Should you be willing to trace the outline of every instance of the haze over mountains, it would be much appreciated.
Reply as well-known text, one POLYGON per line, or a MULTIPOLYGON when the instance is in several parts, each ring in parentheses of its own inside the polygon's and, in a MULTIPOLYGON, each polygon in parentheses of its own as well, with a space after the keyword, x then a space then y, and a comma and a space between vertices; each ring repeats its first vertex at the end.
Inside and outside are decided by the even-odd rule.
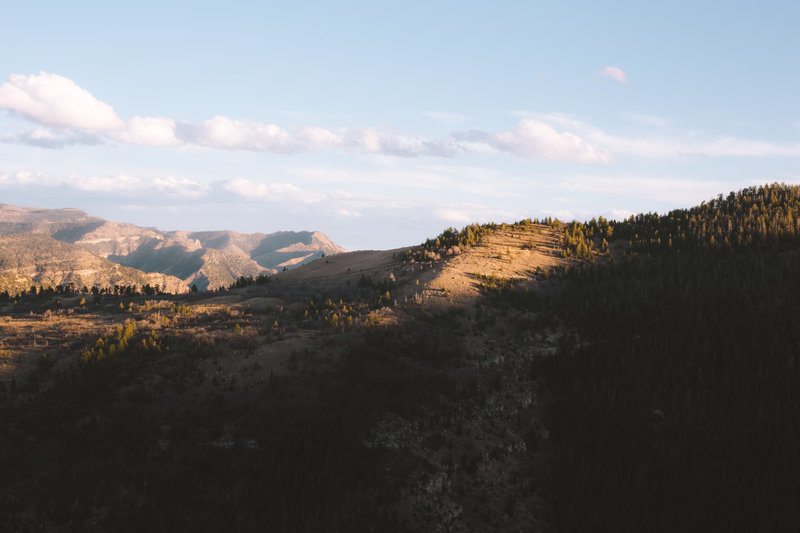
POLYGON ((301 231, 283 231, 269 234, 259 233, 245 234, 232 231, 165 231, 105 220, 76 209, 44 209, 0 204, 0 290, 16 291, 26 289, 32 285, 55 285, 72 282, 77 286, 98 286, 158 284, 162 289, 171 292, 186 292, 192 284, 203 290, 227 286, 241 276, 256 276, 294 267, 322 256, 345 252, 321 232, 301 231))

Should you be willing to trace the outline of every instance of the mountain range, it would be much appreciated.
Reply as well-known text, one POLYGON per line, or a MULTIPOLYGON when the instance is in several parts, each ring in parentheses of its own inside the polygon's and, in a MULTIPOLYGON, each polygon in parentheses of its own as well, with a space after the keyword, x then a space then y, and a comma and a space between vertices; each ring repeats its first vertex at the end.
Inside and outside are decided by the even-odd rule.
POLYGON ((170 292, 186 292, 194 284, 200 290, 214 289, 227 286, 241 276, 252 277, 294 267, 325 255, 332 255, 346 251, 319 231, 282 231, 274 233, 240 233, 228 230, 216 231, 163 231, 155 228, 105 220, 76 209, 47 209, 0 204, 0 289, 12 292, 26 289, 33 285, 57 285, 71 282, 78 286, 98 286, 158 284, 164 290, 170 292))

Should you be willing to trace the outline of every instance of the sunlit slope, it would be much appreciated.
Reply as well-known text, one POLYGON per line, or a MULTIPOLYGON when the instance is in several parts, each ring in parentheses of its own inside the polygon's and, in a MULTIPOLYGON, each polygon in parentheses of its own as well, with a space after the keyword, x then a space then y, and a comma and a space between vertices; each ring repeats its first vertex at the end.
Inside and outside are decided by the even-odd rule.
POLYGON ((72 283, 78 288, 87 287, 111 287, 115 285, 142 286, 148 284, 152 286, 157 285, 166 292, 186 292, 187 287, 179 278, 158 273, 149 273, 116 264, 75 245, 61 242, 43 234, 19 234, 0 237, 0 291, 7 291, 12 294, 29 288, 33 285, 48 287, 72 283))
POLYGON ((157 272, 182 279, 187 286, 196 285, 201 289, 225 287, 240 277, 274 273, 285 268, 291 268, 325 255, 333 255, 345 251, 321 233, 308 231, 246 234, 226 230, 201 232, 167 231, 104 220, 75 209, 60 209, 56 210, 0 205, 0 235, 23 234, 34 233, 48 235, 59 241, 73 244, 118 264, 146 271, 157 272))

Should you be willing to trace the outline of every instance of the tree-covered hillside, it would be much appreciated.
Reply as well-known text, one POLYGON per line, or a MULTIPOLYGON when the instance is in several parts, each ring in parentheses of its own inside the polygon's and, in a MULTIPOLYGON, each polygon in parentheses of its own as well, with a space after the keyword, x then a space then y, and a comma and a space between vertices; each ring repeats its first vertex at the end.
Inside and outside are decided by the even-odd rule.
POLYGON ((798 253, 800 187, 775 184, 745 189, 694 207, 668 213, 639 215, 618 223, 595 221, 566 228, 593 244, 604 238, 618 249, 608 260, 582 263, 567 270, 558 297, 545 300, 529 293, 524 305, 558 313, 573 336, 566 338, 558 355, 541 363, 555 396, 553 413, 562 465, 555 481, 557 489, 557 521, 563 531, 796 531, 800 529, 800 372, 800 257, 798 253))

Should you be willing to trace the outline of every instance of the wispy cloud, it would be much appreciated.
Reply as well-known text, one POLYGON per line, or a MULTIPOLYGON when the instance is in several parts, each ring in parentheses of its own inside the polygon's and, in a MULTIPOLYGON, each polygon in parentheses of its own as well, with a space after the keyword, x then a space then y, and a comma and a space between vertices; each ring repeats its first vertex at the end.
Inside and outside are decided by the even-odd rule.
POLYGON ((33 130, 21 130, 13 134, 0 134, 0 143, 7 144, 21 144, 49 149, 62 149, 68 146, 77 145, 96 145, 105 143, 104 138, 100 136, 81 132, 55 132, 51 130, 38 128, 33 130))
POLYGON ((53 177, 41 172, 18 171, 10 173, 0 173, 0 189, 12 189, 35 188, 40 191, 46 188, 61 188, 111 198, 125 199, 140 198, 168 198, 173 201, 180 200, 192 201, 203 199, 207 201, 284 203, 291 204, 312 204, 321 202, 327 198, 343 199, 348 196, 337 193, 326 194, 302 189, 290 183, 280 182, 266 182, 237 177, 205 184, 182 177, 166 176, 151 178, 142 178, 124 174, 101 176, 70 174, 64 177, 53 177))
POLYGON ((80 175, 72 174, 65 177, 53 177, 41 172, 18 171, 11 173, 0 173, 0 188, 15 189, 33 187, 39 189, 46 187, 52 188, 61 187, 87 193, 108 194, 124 197, 140 197, 153 198, 154 194, 161 197, 195 199, 206 195, 211 191, 211 187, 188 179, 168 176, 144 179, 123 174, 103 176, 80 175))
POLYGON ((240 177, 224 181, 217 184, 221 189, 234 194, 243 199, 274 202, 316 203, 321 200, 322 196, 321 194, 303 190, 295 185, 288 183, 268 183, 258 182, 240 177))
POLYGON ((0 173, 0 187, 4 187, 35 186, 39 185, 48 186, 57 185, 61 183, 57 180, 53 180, 43 173, 39 172, 34 173, 29 171, 18 171, 11 173, 0 173))
POLYGON ((106 193, 110 192, 133 193, 146 190, 148 187, 143 180, 131 177, 124 174, 112 176, 85 176, 71 175, 60 183, 79 190, 89 192, 101 192, 106 193))
POLYGON ((613 66, 607 66, 598 73, 598 77, 605 78, 609 78, 624 84, 627 83, 627 75, 621 68, 613 66))
MULTIPOLYGON (((310 221, 326 220, 326 225, 359 224, 361 220, 379 221, 383 224, 395 224, 405 229, 415 227, 418 231, 429 224, 436 228, 448 225, 461 225, 475 221, 508 220, 523 218, 522 214, 478 203, 442 201, 439 195, 404 195, 400 197, 390 194, 377 195, 365 193, 357 194, 342 190, 324 191, 311 189, 284 182, 259 181, 240 177, 204 184, 177 177, 141 178, 124 174, 105 176, 89 176, 71 175, 57 179, 43 173, 24 172, 0 173, 0 191, 35 190, 37 194, 48 195, 47 191, 58 191, 59 197, 69 202, 79 199, 83 206, 90 205, 101 206, 103 211, 137 211, 163 214, 166 209, 178 215, 204 208, 211 218, 206 222, 212 226, 227 227, 231 221, 220 219, 220 213, 250 213, 254 216, 272 219, 274 224, 292 219, 294 227, 302 227, 310 221)), ((409 242, 396 244, 410 244, 422 237, 414 237, 409 242)))
POLYGON ((731 135, 720 135, 713 137, 702 137, 694 132, 681 135, 666 135, 659 132, 647 135, 626 136, 610 133, 588 122, 567 114, 555 113, 543 113, 516 111, 516 115, 532 117, 572 132, 593 145, 602 147, 618 159, 625 157, 651 159, 668 159, 684 157, 754 157, 777 156, 800 157, 800 143, 780 143, 735 137, 731 135))

